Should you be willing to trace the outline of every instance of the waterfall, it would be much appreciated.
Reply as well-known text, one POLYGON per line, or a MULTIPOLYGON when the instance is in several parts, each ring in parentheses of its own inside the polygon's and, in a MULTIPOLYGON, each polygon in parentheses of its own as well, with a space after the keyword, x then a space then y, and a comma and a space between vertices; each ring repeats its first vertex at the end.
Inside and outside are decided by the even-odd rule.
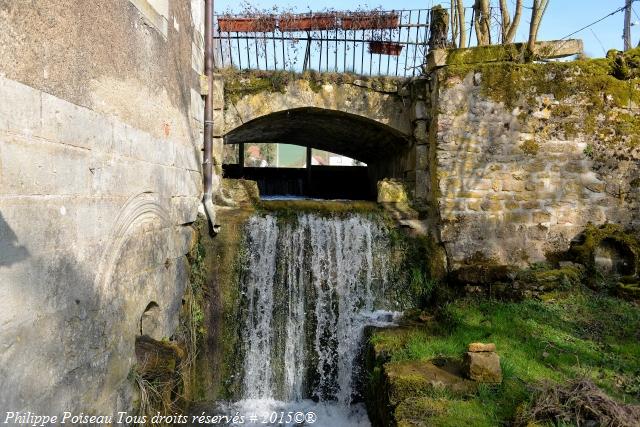
MULTIPOLYGON (((386 228, 381 222, 364 215, 331 217, 303 213, 281 220, 271 215, 254 215, 247 222, 243 281, 244 323, 242 334, 243 374, 241 399, 245 402, 299 402, 312 400, 320 404, 331 405, 346 413, 358 395, 354 380, 358 374, 358 358, 362 344, 364 327, 369 324, 388 324, 390 312, 380 311, 387 307, 385 292, 389 278, 387 255, 388 242, 386 228)), ((360 407, 360 416, 367 416, 360 407)))

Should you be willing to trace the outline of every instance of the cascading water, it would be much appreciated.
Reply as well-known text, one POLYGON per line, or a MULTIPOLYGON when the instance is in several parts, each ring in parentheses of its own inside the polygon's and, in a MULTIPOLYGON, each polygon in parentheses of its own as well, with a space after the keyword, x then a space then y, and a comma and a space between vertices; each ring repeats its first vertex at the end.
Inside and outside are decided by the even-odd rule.
MULTIPOLYGON (((345 217, 324 217, 312 214, 301 214, 283 221, 272 215, 250 217, 247 225, 245 267, 242 279, 245 304, 241 354, 244 358, 241 401, 234 406, 240 413, 281 414, 313 411, 317 417, 314 426, 355 425, 369 425, 363 404, 354 404, 358 399, 358 391, 355 386, 364 327, 368 325, 389 325, 396 313, 381 310, 389 308, 385 296, 389 278, 387 229, 379 222, 364 215, 352 215, 345 217)), ((307 425, 296 419, 287 425, 307 425)))

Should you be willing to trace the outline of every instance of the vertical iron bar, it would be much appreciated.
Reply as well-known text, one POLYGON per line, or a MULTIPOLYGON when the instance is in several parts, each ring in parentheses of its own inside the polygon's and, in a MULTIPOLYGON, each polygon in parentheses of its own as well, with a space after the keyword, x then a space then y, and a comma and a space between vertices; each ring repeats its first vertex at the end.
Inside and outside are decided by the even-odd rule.
POLYGON ((347 40, 347 35, 346 31, 344 31, 344 35, 343 37, 345 41, 343 47, 343 55, 344 53, 343 60, 343 72, 345 72, 345 74, 347 70, 346 66, 347 60, 347 45, 346 38, 347 40))
POLYGON ((330 37, 329 30, 327 30, 326 45, 326 71, 329 72, 329 53, 330 37))
POLYGON ((277 54, 275 38, 275 28, 272 32, 272 39, 274 58, 274 70, 277 70, 278 65, 277 60, 277 54))
POLYGON ((416 27, 416 43, 414 46, 414 54, 412 67, 412 76, 415 76, 415 70, 416 60, 417 50, 419 38, 419 33, 420 27, 419 25, 421 21, 420 22, 421 12, 423 10, 418 10, 418 16, 417 21, 418 25, 416 27))
POLYGON ((336 25, 335 32, 335 62, 334 67, 336 74, 338 71, 338 30, 336 25))
POLYGON ((323 43, 322 36, 322 32, 320 29, 320 37, 319 56, 319 65, 318 72, 321 72, 322 70, 322 51, 323 43))
POLYGON ((285 45, 284 32, 281 31, 281 41, 282 45, 283 63, 283 70, 287 71, 286 70, 287 65, 286 60, 285 49, 285 45))
POLYGON ((356 73, 356 30, 354 29, 352 29, 353 33, 353 63, 352 67, 353 69, 353 73, 356 73))
POLYGON ((239 69, 241 70, 242 68, 241 53, 239 37, 237 37, 238 35, 238 33, 236 33, 236 45, 238 53, 238 57, 239 69))
POLYGON ((366 42, 364 41, 365 39, 365 31, 366 30, 362 29, 362 42, 361 61, 361 70, 360 74, 364 75, 364 50, 366 42))
MULTIPOLYGON (((398 37, 398 45, 402 45, 401 41, 402 31, 402 24, 404 15, 404 11, 401 11, 400 14, 399 30, 398 37)), ((400 56, 400 52, 399 54, 396 58, 396 62, 395 75, 396 77, 398 75, 398 71, 400 56)))
MULTIPOLYGON (((389 64, 391 61, 391 55, 387 55, 387 77, 389 74, 389 64)), ((393 28, 389 30, 389 35, 392 37, 389 37, 389 41, 393 43, 393 28)))
POLYGON ((254 41, 256 52, 256 69, 260 69, 259 58, 259 50, 257 33, 258 32, 254 33, 254 41))
POLYGON ((229 50, 230 60, 230 64, 232 68, 234 64, 233 57, 233 51, 229 32, 227 32, 227 43, 229 50))
POLYGON ((404 77, 406 77, 408 66, 408 56, 410 47, 409 42, 410 42, 410 38, 411 28, 410 29, 411 22, 412 10, 410 10, 409 13, 407 32, 407 37, 406 42, 407 42, 405 54, 404 74, 404 77))
MULTIPOLYGON (((372 73, 372 70, 373 54, 370 49, 370 59, 369 74, 371 77, 372 73)), ((374 30, 372 28, 371 33, 371 38, 369 39, 373 39, 374 35, 373 37, 374 30)))
POLYGON ((247 69, 251 69, 251 62, 250 64, 251 59, 250 55, 249 42, 248 37, 245 37, 245 43, 246 47, 247 59, 248 64, 247 69))

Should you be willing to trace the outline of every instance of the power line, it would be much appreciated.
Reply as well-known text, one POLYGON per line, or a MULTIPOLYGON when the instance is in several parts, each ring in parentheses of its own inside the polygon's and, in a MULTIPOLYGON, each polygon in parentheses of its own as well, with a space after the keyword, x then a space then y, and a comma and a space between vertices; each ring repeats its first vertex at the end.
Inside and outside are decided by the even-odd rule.
MULTIPOLYGON (((585 26, 567 35, 560 39, 560 40, 564 40, 576 34, 597 24, 614 15, 623 11, 628 7, 626 5, 617 9, 603 17, 597 20, 592 23, 585 26)), ((632 3, 639 1, 640 0, 632 0, 632 3)))

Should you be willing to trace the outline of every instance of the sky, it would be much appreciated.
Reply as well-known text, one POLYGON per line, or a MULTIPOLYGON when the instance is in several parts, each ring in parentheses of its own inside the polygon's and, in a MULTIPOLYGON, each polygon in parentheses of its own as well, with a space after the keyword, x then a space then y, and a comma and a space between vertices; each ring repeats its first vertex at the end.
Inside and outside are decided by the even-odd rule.
MULTIPOLYGON (((538 40, 549 40, 560 39, 577 30, 601 18, 624 5, 624 0, 550 0, 549 6, 539 32, 538 40)), ((250 4, 260 9, 268 9, 274 6, 301 12, 326 9, 343 10, 381 7, 385 10, 419 8, 427 8, 437 4, 448 6, 449 1, 427 0, 402 0, 404 1, 380 0, 367 2, 363 0, 324 0, 320 1, 302 0, 251 0, 250 4)), ((580 38, 584 40, 586 54, 592 57, 603 57, 608 49, 614 48, 621 50, 623 46, 622 35, 624 13, 621 12, 577 34, 572 38, 580 38)), ((216 13, 241 11, 240 0, 215 0, 214 4, 216 13)), ((640 39, 640 0, 634 6, 633 22, 638 22, 632 28, 632 43, 637 46, 640 39)), ((528 32, 529 13, 526 9, 515 41, 525 40, 528 32)), ((474 0, 465 0, 465 5, 471 6, 474 0)), ((530 4, 532 0, 525 0, 525 7, 530 4)), ((515 2, 510 0, 511 5, 515 2)))

